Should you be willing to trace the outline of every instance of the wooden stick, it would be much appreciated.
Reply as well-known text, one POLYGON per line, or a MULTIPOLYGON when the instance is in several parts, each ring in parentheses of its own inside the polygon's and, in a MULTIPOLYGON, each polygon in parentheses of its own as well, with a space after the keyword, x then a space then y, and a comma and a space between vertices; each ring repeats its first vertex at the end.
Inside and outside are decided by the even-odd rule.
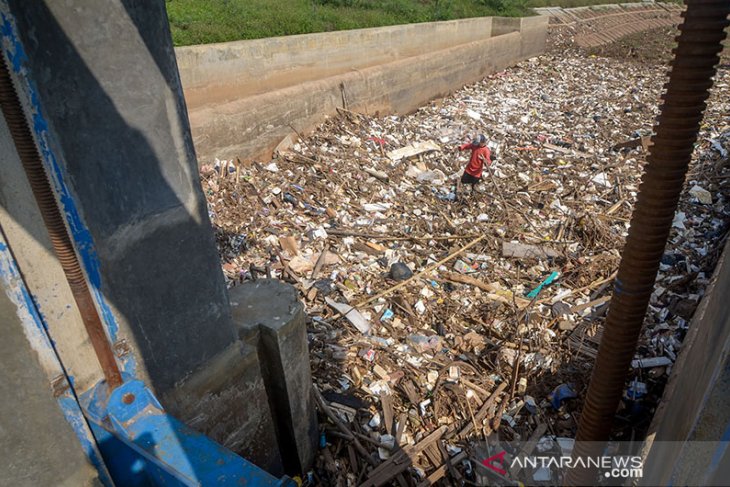
MULTIPOLYGON (((504 381, 498 385, 498 386, 489 398, 484 402, 479 410, 475 416, 477 421, 482 421, 486 416, 490 407, 494 404, 500 394, 507 388, 508 384, 506 381, 504 381)), ((458 436, 463 436, 470 432, 473 428, 473 423, 468 423, 460 432, 459 430, 458 436)))
POLYGON ((576 305, 570 308, 570 312, 573 313, 579 312, 592 307, 597 306, 610 301, 611 297, 609 294, 609 296, 605 296, 580 305, 576 305))
MULTIPOLYGON (((475 431, 478 431, 478 425, 472 408, 471 405, 469 396, 467 394, 466 400, 467 406, 472 420, 473 426, 475 431)), ((487 441, 486 435, 483 439, 485 440, 483 441, 487 441)))
POLYGON ((378 465, 350 430, 329 407, 316 386, 313 385, 312 389, 314 397, 319 409, 346 435, 349 437, 357 451, 373 466, 378 465))
POLYGON ((499 290, 494 285, 486 283, 480 280, 470 276, 453 272, 448 272, 443 274, 443 278, 448 281, 464 284, 470 285, 478 288, 482 290, 490 293, 494 293, 499 290))
POLYGON ((513 291, 503 290, 492 284, 486 283, 480 280, 470 276, 454 272, 448 272, 443 274, 444 280, 452 282, 470 285, 478 288, 490 294, 489 298, 510 305, 515 305, 519 308, 523 308, 529 304, 530 300, 516 296, 513 291), (512 296, 512 302, 505 296, 498 293, 501 291, 509 292, 512 296))
MULTIPOLYGON (((540 423, 532 434, 527 442, 523 446, 517 456, 520 457, 527 456, 531 455, 540 440, 547 430, 547 425, 544 423, 540 423)), ((518 464, 516 469, 512 475, 515 479, 521 471, 523 467, 518 464)))
MULTIPOLYGON (((469 388, 475 391, 485 398, 489 396, 489 392, 478 385, 470 381, 464 377, 459 378, 463 384, 469 388)), ((481 396, 479 399, 480 403, 483 402, 481 396)))
POLYGON ((328 235, 337 236, 351 236, 389 241, 402 241, 406 240, 423 241, 429 240, 442 241, 466 239, 472 239, 480 236, 475 234, 469 235, 435 236, 434 237, 418 236, 400 236, 398 237, 372 233, 366 233, 344 230, 327 229, 328 235))
POLYGON ((287 261, 283 257, 281 253, 277 248, 273 247, 273 249, 280 261, 283 266, 282 275, 286 275, 296 283, 299 284, 299 278, 291 270, 287 261))
POLYGON ((425 479, 425 480, 418 484, 418 487, 426 487, 434 485, 436 482, 444 477, 450 467, 466 458, 467 456, 466 452, 461 452, 454 457, 446 460, 445 463, 438 468, 425 479))
POLYGON ((386 484, 391 480, 414 464, 418 455, 425 449, 435 442, 439 440, 447 430, 447 426, 441 426, 425 438, 415 445, 405 447, 401 450, 391 455, 389 459, 374 469, 370 472, 367 479, 359 487, 379 487, 386 484))
POLYGON ((364 306, 370 303, 404 287, 414 280, 417 279, 439 267, 475 245, 487 237, 485 236, 481 236, 451 254, 445 258, 431 265, 408 279, 357 304, 353 306, 351 310, 344 315, 339 313, 332 317, 330 321, 343 317, 354 309, 364 306))
MULTIPOLYGON (((461 481, 463 478, 459 472, 453 468, 453 466, 448 450, 446 449, 445 442, 442 440, 438 442, 438 447, 442 454, 442 456, 445 460, 445 464, 450 478, 454 480, 458 481, 457 485, 464 485, 461 481)), ((448 486, 454 487, 454 484, 450 479, 447 484, 448 486)))
POLYGON ((315 264, 313 271, 312 271, 310 279, 314 280, 318 274, 322 267, 326 259, 326 256, 330 246, 325 246, 325 247, 320 254, 315 264))

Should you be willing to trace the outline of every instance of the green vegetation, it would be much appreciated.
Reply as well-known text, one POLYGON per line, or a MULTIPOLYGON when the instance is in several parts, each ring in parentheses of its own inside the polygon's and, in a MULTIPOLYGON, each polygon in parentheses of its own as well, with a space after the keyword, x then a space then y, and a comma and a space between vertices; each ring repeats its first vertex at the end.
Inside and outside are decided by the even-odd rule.
POLYGON ((610 0, 167 0, 166 4, 175 45, 189 45, 338 30, 495 15, 506 16, 529 15, 529 7, 549 5, 573 6, 606 3, 617 3, 610 0))

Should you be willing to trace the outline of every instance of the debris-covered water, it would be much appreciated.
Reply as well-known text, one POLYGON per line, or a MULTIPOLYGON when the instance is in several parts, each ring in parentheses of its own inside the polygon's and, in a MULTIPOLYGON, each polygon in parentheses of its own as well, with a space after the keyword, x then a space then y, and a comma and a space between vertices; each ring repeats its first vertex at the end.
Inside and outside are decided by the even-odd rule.
MULTIPOLYGON (((231 284, 268 272, 297 286, 311 319, 308 326, 313 376, 324 406, 341 417, 344 427, 322 421, 322 448, 313 477, 323 485, 358 485, 366 478, 403 475, 420 481, 445 475, 468 477, 477 442, 496 432, 501 441, 525 440, 537 434, 571 439, 575 431, 637 191, 667 66, 661 64, 632 62, 566 50, 525 61, 406 116, 378 117, 344 111, 271 161, 247 164, 221 160, 203 167, 202 177, 226 275, 231 284), (474 194, 453 195, 469 154, 455 148, 480 132, 486 135, 498 156, 474 194), (392 466, 406 453, 415 459, 400 471, 392 466), (448 456, 451 466, 438 469, 448 456)), ((650 307, 644 331, 614 437, 640 439, 648 425, 693 314, 709 282, 728 230, 730 123, 730 70, 720 68, 650 307)))

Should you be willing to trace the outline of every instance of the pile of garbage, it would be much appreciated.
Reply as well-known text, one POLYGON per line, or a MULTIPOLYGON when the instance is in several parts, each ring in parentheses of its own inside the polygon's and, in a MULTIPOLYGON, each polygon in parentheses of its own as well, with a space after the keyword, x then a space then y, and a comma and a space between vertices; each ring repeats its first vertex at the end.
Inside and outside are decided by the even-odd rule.
MULTIPOLYGON (((323 485, 429 485, 446 476, 478 483, 500 482, 499 474, 480 465, 485 440, 523 441, 534 447, 544 438, 552 438, 565 452, 573 438, 630 220, 667 66, 634 64, 607 58, 548 54, 519 64, 405 116, 376 117, 344 110, 267 162, 218 161, 202 167, 201 174, 226 278, 231 286, 244 280, 271 277, 289 282, 298 288, 310 318, 308 329, 315 394, 322 417, 321 451, 309 481, 323 485), (455 189, 470 154, 457 148, 478 133, 487 134, 495 160, 472 195, 468 188, 455 189)), ((730 72, 720 69, 666 252, 620 417, 625 418, 615 438, 639 438, 647 427, 692 316, 708 284, 728 230, 730 124, 725 116, 730 109, 730 72)), ((555 480, 549 473, 524 469, 525 478, 555 480)))

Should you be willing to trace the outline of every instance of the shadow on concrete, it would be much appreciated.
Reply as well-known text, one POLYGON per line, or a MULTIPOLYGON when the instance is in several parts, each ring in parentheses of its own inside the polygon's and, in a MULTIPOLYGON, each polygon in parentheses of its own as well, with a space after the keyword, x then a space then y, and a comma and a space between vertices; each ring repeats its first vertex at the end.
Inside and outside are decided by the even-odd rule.
MULTIPOLYGON (((25 65, 48 123, 49 142, 83 220, 93 238, 90 247, 76 249, 98 265, 98 275, 86 266, 92 286, 98 287, 107 303, 132 337, 152 388, 167 410, 185 421, 192 411, 180 411, 166 397, 182 381, 239 341, 230 318, 228 300, 198 175, 197 165, 163 1, 141 2, 126 0, 103 7, 106 17, 101 23, 97 17, 103 8, 89 8, 80 4, 57 6, 52 1, 32 2, 9 0, 10 11, 14 14, 20 39, 27 54, 25 65), (148 52, 135 52, 137 47, 126 31, 131 20, 148 52), (159 73, 146 72, 143 63, 147 54, 153 58, 159 73)), ((49 237, 40 233, 38 222, 28 222, 26 229, 50 252, 49 237)), ((23 215, 10 215, 22 222, 23 215)))
MULTIPOLYGON (((79 204, 83 219, 93 236, 102 278, 101 291, 133 331, 155 389, 166 391, 185 375, 237 339, 228 314, 225 286, 220 273, 205 202, 200 187, 192 142, 185 139, 186 148, 178 154, 164 154, 166 160, 160 160, 159 147, 177 149, 175 140, 164 140, 152 147, 145 134, 127 122, 117 108, 118 101, 111 98, 44 2, 38 2, 28 9, 22 1, 11 1, 21 35, 30 53, 28 62, 31 73, 39 73, 52 67, 54 76, 35 87, 47 116, 68 185, 79 204), (178 194, 189 194, 193 203, 180 201, 178 194), (168 181, 184 180, 173 189, 168 181), (183 313, 170 317, 170 309, 183 313), (201 330, 200 324, 206 321, 211 325, 201 330), (203 311, 197 310, 192 304, 199 304, 203 311), (170 353, 179 357, 170 361, 170 353)), ((169 37, 169 31, 159 32, 159 22, 167 23, 162 2, 149 2, 160 10, 152 13, 147 6, 126 11, 140 30, 156 31, 169 37)), ((141 111, 158 108, 144 105, 163 94, 132 92, 142 86, 135 86, 123 97, 141 111)), ((155 129, 161 139, 173 139, 165 112, 155 129)), ((181 92, 177 90, 174 114, 181 123, 187 120, 181 92)), ((182 132, 190 133, 184 122, 182 132)), ((175 68, 174 60, 168 67, 175 68)))

